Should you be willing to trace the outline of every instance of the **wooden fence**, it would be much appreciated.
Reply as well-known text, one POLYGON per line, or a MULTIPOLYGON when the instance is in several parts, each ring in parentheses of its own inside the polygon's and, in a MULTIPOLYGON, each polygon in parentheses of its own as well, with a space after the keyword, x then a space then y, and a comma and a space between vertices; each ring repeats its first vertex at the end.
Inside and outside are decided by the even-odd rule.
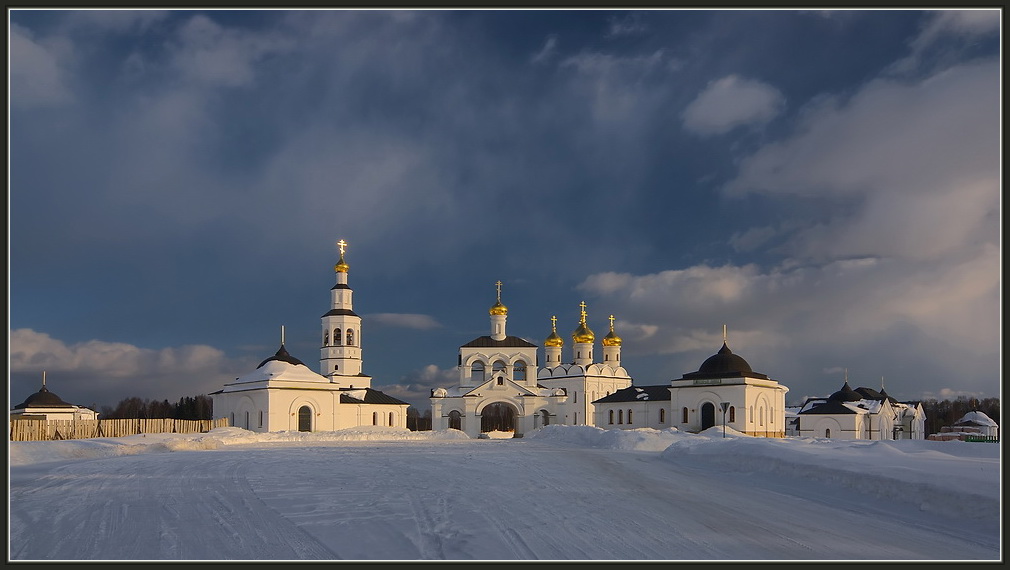
POLYGON ((230 424, 228 418, 220 418, 213 420, 147 419, 62 420, 28 419, 10 420, 10 441, 43 441, 93 438, 104 437, 118 437, 148 433, 202 433, 217 427, 226 427, 230 424))

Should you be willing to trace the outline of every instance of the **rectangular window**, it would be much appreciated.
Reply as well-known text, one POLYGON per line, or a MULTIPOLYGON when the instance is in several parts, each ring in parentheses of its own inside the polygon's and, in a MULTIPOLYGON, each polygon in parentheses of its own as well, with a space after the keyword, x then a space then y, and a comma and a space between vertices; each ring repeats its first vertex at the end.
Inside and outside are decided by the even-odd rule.
POLYGON ((263 419, 264 413, 261 409, 259 412, 259 427, 262 428, 263 426, 263 419))

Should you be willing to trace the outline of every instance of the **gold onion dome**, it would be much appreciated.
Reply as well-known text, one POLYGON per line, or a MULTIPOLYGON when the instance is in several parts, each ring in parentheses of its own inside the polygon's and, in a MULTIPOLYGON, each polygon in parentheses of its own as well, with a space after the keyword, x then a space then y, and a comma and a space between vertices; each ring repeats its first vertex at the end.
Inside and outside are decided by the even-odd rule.
POLYGON ((489 315, 508 315, 508 307, 501 303, 500 295, 501 291, 501 282, 499 281, 496 283, 498 291, 498 295, 496 303, 489 309, 489 315))
POLYGON ((610 317, 610 332, 606 335, 602 341, 603 346, 618 346, 618 347, 622 345, 622 339, 615 333, 614 328, 614 318, 612 314, 610 317))
POLYGON ((587 326, 586 319, 585 302, 581 304, 582 309, 580 323, 579 327, 573 332, 572 336, 574 343, 593 343, 595 340, 595 336, 591 329, 587 326))
POLYGON ((344 273, 348 272, 349 266, 344 260, 342 253, 338 262, 334 267, 335 271, 340 273, 344 273))
POLYGON ((547 338, 544 342, 544 347, 555 347, 559 348, 563 347, 564 343, 563 338, 558 335, 556 331, 556 316, 552 316, 552 332, 547 338))

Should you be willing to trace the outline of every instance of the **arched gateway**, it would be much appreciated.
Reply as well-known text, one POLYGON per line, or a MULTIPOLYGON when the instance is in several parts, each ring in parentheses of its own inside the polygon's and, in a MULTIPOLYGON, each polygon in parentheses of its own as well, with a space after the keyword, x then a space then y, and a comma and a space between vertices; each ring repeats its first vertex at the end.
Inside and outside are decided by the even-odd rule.
POLYGON ((511 404, 503 402, 495 402, 485 406, 480 413, 481 419, 481 432, 484 433, 493 431, 516 432, 516 423, 517 411, 511 404))

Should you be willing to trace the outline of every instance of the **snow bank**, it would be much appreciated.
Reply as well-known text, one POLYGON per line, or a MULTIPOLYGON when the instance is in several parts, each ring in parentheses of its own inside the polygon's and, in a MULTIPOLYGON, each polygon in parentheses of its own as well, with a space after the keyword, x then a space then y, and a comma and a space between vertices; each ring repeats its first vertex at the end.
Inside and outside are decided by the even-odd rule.
POLYGON ((691 436, 674 428, 659 430, 648 428, 642 428, 627 430, 608 430, 592 426, 548 425, 525 435, 524 439, 537 440, 562 445, 624 450, 649 451, 662 451, 675 442, 691 436))
POLYGON ((430 431, 415 432, 396 428, 377 426, 365 426, 329 432, 308 432, 288 431, 265 433, 258 433, 235 427, 216 428, 205 433, 191 434, 166 433, 133 435, 124 437, 32 442, 9 442, 9 465, 16 466, 62 461, 103 458, 144 453, 217 449, 223 446, 272 442, 385 441, 400 441, 411 440, 434 441, 470 440, 468 436, 460 430, 430 431))
POLYGON ((714 429, 674 442, 660 454, 664 460, 696 468, 709 468, 724 471, 772 474, 783 477, 826 482, 833 486, 845 486, 883 498, 916 504, 920 509, 975 518, 992 516, 998 512, 1000 503, 1000 450, 998 445, 984 443, 940 442, 917 440, 879 441, 798 438, 714 437, 722 431, 714 429))

